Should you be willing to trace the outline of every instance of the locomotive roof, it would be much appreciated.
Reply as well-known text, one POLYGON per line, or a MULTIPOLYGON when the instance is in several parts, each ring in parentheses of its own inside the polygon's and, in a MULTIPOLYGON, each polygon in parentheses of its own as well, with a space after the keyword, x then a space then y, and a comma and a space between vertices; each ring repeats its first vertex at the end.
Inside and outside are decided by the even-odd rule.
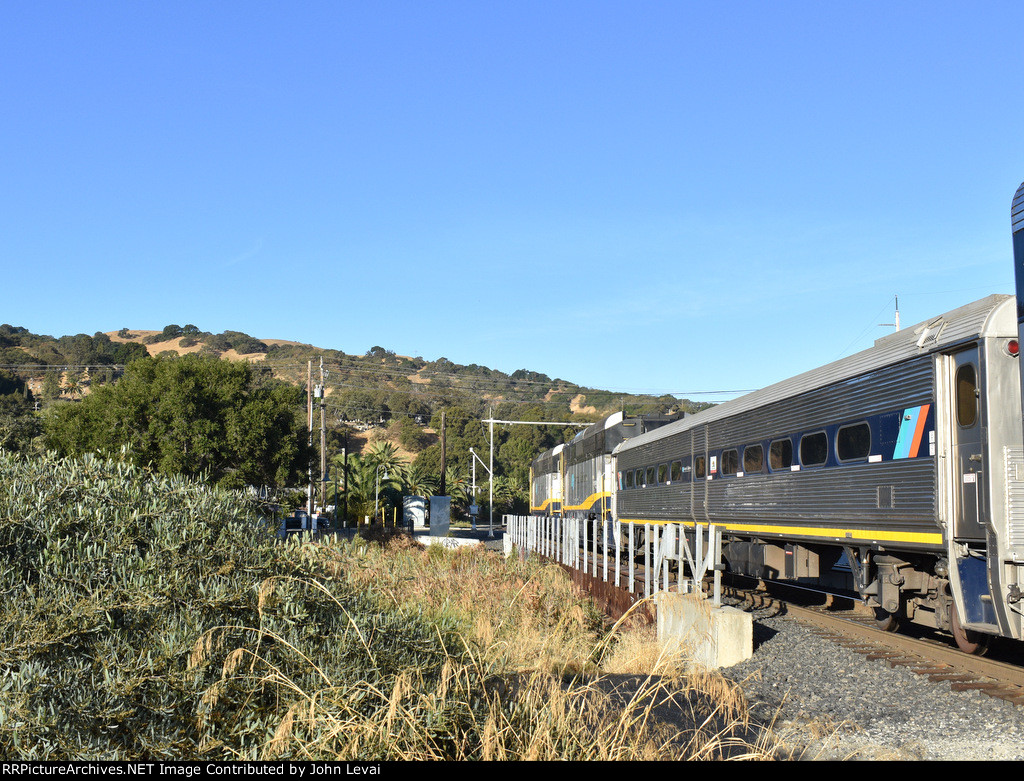
POLYGON ((614 452, 620 452, 652 442, 690 428, 756 408, 923 354, 942 350, 977 337, 992 336, 1016 336, 1016 309, 1014 296, 995 294, 878 339, 871 348, 700 412, 623 442, 614 452))
POLYGON ((580 440, 594 436, 600 431, 610 429, 624 420, 624 415, 621 411, 612 414, 601 420, 594 423, 576 434, 571 441, 576 442, 580 440))
POLYGON ((561 443, 551 448, 544 451, 537 455, 531 462, 531 464, 535 464, 545 458, 549 458, 561 452, 566 447, 565 443, 561 443))

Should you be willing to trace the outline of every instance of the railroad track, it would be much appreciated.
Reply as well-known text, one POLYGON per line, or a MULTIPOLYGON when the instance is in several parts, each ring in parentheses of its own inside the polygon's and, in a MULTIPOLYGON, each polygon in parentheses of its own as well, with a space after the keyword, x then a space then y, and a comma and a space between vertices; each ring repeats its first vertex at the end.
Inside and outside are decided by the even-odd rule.
MULTIPOLYGON (((754 586, 745 586, 739 580, 723 584, 723 596, 736 600, 736 607, 766 616, 784 614, 800 622, 822 637, 863 655, 870 660, 905 668, 936 683, 947 683, 956 691, 976 690, 1019 706, 1024 706, 1024 648, 1016 648, 1016 660, 967 655, 952 645, 952 638, 941 639, 937 636, 919 636, 882 630, 876 626, 872 612, 856 599, 826 595, 815 591, 803 591, 777 583, 760 581, 754 586), (825 603, 808 605, 816 601, 825 603)), ((618 617, 643 598, 643 568, 637 566, 633 593, 627 593, 625 572, 620 572, 623 585, 618 587, 587 574, 594 562, 585 552, 582 559, 587 563, 583 570, 565 567, 572 580, 587 591, 614 617, 618 617)), ((652 623, 655 619, 653 608, 649 606, 641 613, 652 623)), ((676 584, 671 582, 669 590, 675 590, 676 584)))
POLYGON ((907 669, 936 683, 948 683, 954 691, 977 690, 989 696, 1024 707, 1024 665, 1003 659, 971 656, 942 640, 926 636, 920 637, 884 631, 875 626, 872 616, 851 602, 851 606, 845 609, 828 600, 824 605, 806 606, 761 589, 730 586, 725 593, 740 602, 736 607, 757 611, 768 610, 773 614, 784 614, 801 623, 820 636, 875 661, 907 669))

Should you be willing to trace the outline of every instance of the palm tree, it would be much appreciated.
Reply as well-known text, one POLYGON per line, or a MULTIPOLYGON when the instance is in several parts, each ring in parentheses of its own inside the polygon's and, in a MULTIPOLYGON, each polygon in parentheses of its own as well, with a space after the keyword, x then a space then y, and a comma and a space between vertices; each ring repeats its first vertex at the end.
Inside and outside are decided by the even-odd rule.
POLYGON ((495 478, 494 485, 494 506, 496 511, 506 511, 511 510, 518 499, 525 497, 525 492, 516 482, 512 477, 502 475, 495 478))
POLYGON ((401 457, 396 446, 388 441, 383 440, 372 443, 368 448, 362 459, 367 463, 372 464, 375 468, 379 467, 381 474, 387 473, 391 479, 396 479, 400 481, 407 475, 409 467, 407 461, 401 457))
POLYGON ((438 489, 439 484, 437 479, 431 474, 427 470, 423 465, 414 463, 409 469, 405 477, 405 488, 409 495, 428 497, 433 496, 438 489))
POLYGON ((81 383, 78 377, 74 374, 69 372, 65 374, 64 381, 64 386, 67 392, 72 396, 81 395, 81 383))
POLYGON ((445 471, 445 484, 447 495, 451 497, 452 504, 466 504, 469 497, 470 489, 470 483, 466 475, 457 471, 456 467, 450 466, 445 471))

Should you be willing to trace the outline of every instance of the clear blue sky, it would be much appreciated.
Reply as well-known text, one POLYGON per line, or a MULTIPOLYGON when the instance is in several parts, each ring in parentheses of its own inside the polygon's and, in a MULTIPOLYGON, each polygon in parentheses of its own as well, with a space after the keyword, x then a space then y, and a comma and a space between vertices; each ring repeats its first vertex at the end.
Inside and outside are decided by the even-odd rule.
POLYGON ((890 330, 896 294, 905 326, 994 292, 1012 292, 1009 202, 1024 177, 1024 2, 629 1, 311 2, 40 2, 0 4, 0 320, 51 336, 190 323, 210 332, 234 330, 362 354, 376 344, 403 354, 513 371, 522 367, 605 389, 698 396, 698 392, 758 388, 864 348, 890 330))

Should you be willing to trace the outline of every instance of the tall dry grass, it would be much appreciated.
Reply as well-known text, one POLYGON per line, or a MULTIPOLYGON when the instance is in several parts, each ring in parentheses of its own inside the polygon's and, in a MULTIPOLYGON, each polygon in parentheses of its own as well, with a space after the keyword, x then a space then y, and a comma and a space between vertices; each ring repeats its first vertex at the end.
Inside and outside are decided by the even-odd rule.
POLYGON ((440 675, 425 675, 412 668, 401 671, 387 690, 370 684, 337 687, 326 684, 314 691, 297 691, 272 738, 262 747, 261 758, 321 759, 602 761, 773 759, 784 749, 769 731, 751 723, 741 689, 717 673, 693 669, 683 654, 668 654, 658 646, 652 628, 631 626, 627 620, 609 629, 598 610, 577 594, 560 568, 533 560, 505 559, 482 550, 426 548, 398 537, 383 545, 360 541, 334 549, 325 564, 328 575, 429 620, 442 618, 461 627, 461 648, 451 648, 440 675))

